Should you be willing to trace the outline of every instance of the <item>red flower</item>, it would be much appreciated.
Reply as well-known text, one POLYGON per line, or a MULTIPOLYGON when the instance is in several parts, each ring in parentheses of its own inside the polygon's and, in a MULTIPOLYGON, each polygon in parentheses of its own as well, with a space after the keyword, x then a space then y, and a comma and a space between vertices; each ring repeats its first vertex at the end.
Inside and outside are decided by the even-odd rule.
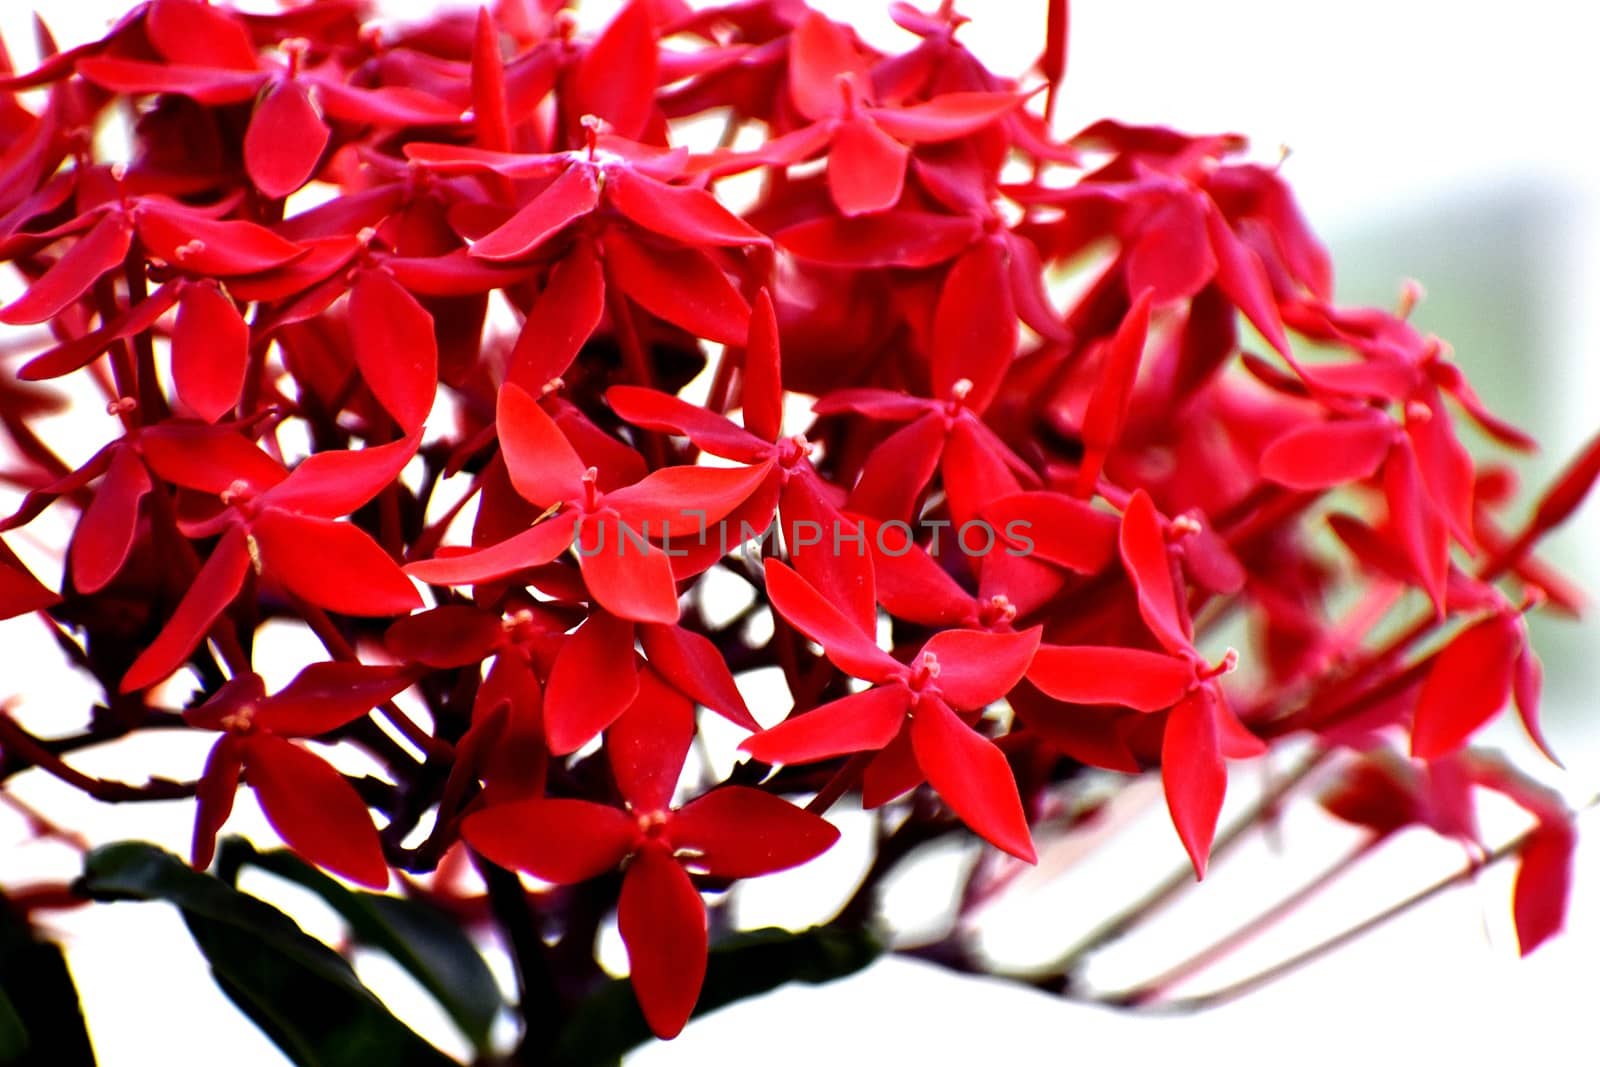
POLYGON ((691 1015, 704 978, 707 937, 705 908, 689 872, 733 880, 776 872, 809 861, 834 844, 839 832, 825 821, 759 789, 735 785, 717 788, 675 809, 670 804, 694 730, 692 706, 646 671, 635 703, 606 733, 606 750, 625 808, 582 800, 544 797, 486 808, 467 817, 461 831, 469 843, 493 861, 559 885, 579 883, 627 863, 617 918, 629 956, 633 986, 652 1030, 660 1037, 675 1037, 691 1015))

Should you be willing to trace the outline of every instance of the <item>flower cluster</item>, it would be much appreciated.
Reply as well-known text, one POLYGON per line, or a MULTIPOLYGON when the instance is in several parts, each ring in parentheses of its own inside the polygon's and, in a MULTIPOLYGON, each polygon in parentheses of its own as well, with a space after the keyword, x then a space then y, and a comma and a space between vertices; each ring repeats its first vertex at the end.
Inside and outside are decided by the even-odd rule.
POLYGON ((1101 122, 1062 140, 1048 119, 1066 67, 1066 4, 1051 3, 1045 55, 1021 81, 992 74, 961 43, 962 15, 892 5, 913 46, 886 54, 800 2, 633 0, 592 36, 555 0, 516 0, 378 30, 363 0, 330 0, 258 15, 196 0, 147 0, 97 40, 0 79, 0 255, 23 284, 0 312, 9 329, 0 397, 5 482, 23 494, 0 525, 14 541, 65 519, 58 575, 0 545, 0 614, 37 616, 105 696, 87 726, 68 708, 48 741, 0 715, 5 774, 36 765, 106 798, 196 796, 193 864, 205 869, 242 784, 301 859, 358 883, 449 896, 440 863, 525 873, 546 886, 509 904, 534 913, 549 984, 525 978, 523 1011, 549 996, 557 1020, 605 977, 593 957, 595 924, 616 914, 641 1009, 656 1035, 676 1035, 696 1008, 720 895, 733 883, 811 861, 840 836, 824 814, 844 796, 884 814, 877 850, 887 866, 917 842, 968 831, 1022 864, 1075 828, 1060 802, 1091 772, 1159 773, 1174 826, 1196 874, 1205 873, 1232 762, 1296 741, 1334 779, 1328 809, 1379 834, 1423 824, 1478 849, 1471 788, 1503 792, 1532 812, 1514 907, 1524 951, 1560 927, 1573 834, 1560 801, 1468 742, 1510 703, 1538 741, 1539 663, 1527 642, 1527 608, 1575 609, 1576 595, 1530 553, 1596 480, 1594 447, 1514 530, 1510 475, 1462 447, 1464 422, 1511 451, 1533 442, 1489 412, 1437 340, 1390 311, 1336 306, 1330 266, 1276 167, 1248 161, 1243 139, 1101 122), (175 727, 217 736, 199 779, 138 786, 89 778, 60 758, 72 747, 175 727), (327 651, 274 693, 253 658, 263 625, 302 625, 327 651), (68 387, 104 394, 92 452, 50 434, 68 387), (344 774, 303 740, 353 742, 382 774, 344 774), (738 728, 737 759, 709 759, 706 715, 738 728), (126 126, 128 158, 107 159, 98 130, 126 126))

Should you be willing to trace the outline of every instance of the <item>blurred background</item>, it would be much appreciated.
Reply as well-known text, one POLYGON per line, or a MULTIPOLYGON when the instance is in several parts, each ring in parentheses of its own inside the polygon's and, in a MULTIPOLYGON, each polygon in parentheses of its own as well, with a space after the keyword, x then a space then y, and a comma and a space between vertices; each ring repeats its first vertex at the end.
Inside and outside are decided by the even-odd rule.
MULTIPOLYGON (((1406 278, 1421 281, 1428 293, 1413 321, 1445 338, 1491 407, 1537 435, 1545 450, 1519 467, 1526 493, 1545 483, 1600 424, 1600 190, 1600 162, 1589 126, 1600 83, 1588 10, 1567 0, 1532 0, 1513 9, 1427 0, 1349 0, 1333 6, 1250 0, 1077 0, 1061 119, 1064 132, 1103 118, 1249 136, 1255 158, 1271 162, 1287 149, 1284 173, 1334 255, 1340 303, 1393 305, 1406 278)), ((1543 1063, 1587 1063, 1593 960, 1600 949, 1600 818, 1584 817, 1567 935, 1519 962, 1509 920, 1510 870, 1493 870, 1286 979, 1207 1013, 1134 1017, 893 957, 831 987, 786 989, 694 1023, 679 1040, 641 1050, 631 1061, 642 1067, 730 1062, 735 1056, 775 1064, 868 1060, 1036 1062, 1075 1056, 1191 1057, 1241 1063, 1330 1062, 1379 1048, 1387 1062, 1424 1050, 1432 1061, 1516 1055, 1543 1063)), ((117 905, 63 918, 62 931, 103 1065, 192 1064, 280 1065, 282 1057, 217 993, 178 919, 158 905, 117 905), (169 961, 160 979, 149 978, 149 958, 169 961)), ((1249 843, 1142 933, 1110 948, 1089 972, 1109 989, 1149 975, 1317 873, 1350 838, 1311 812, 1289 808, 1281 840, 1249 843)), ((1112 811, 1116 847, 1065 874, 1034 879, 983 924, 986 949, 1019 961, 1065 943, 1182 860, 1155 788, 1131 790, 1112 811)), ((1453 846, 1405 835, 1361 873, 1192 987, 1222 986, 1403 898, 1461 861, 1453 846)), ((1600 793, 1600 622, 1538 622, 1534 642, 1547 663, 1546 728, 1568 770, 1547 775, 1576 804, 1600 793)), ((967 1, 964 41, 1000 72, 1022 72, 1042 47, 1044 0, 967 1)), ((36 782, 18 791, 99 841, 147 830, 182 851, 191 811, 113 811, 36 782)), ((1591 593, 1600 593, 1600 510, 1593 502, 1550 543, 1546 554, 1591 593)), ((113 0, 74 0, 40 9, 64 45, 96 36, 127 5, 113 0)), ((910 43, 875 0, 812 0, 886 49, 910 43)), ((807 896, 808 872, 776 878, 740 908, 746 922, 777 918, 807 896)), ((890 903, 908 931, 940 921, 937 861, 929 883, 892 888, 890 903)), ((449 1027, 420 995, 393 981, 395 1010, 449 1048, 449 1027)), ((21 66, 29 61, 31 4, 0 2, 0 24, 21 66)), ((1483 738, 1528 767, 1537 765, 1514 723, 1500 723, 1483 738)), ((1236 775, 1229 808, 1247 799, 1262 776, 1248 766, 1236 775)), ((0 849, 23 837, 21 822, 0 814, 0 849)), ((581 21, 599 24, 616 5, 584 3, 581 21)), ((383 5, 401 16, 433 6, 414 1, 383 5)))

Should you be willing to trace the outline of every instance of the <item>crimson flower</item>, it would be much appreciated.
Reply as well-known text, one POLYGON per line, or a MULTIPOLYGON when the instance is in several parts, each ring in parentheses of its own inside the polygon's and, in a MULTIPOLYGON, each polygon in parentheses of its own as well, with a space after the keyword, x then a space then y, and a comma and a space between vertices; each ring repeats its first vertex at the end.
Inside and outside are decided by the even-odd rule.
POLYGON ((626 864, 618 912, 619 927, 628 952, 633 987, 652 1030, 660 1037, 675 1037, 691 1015, 704 978, 707 943, 706 911, 690 872, 725 879, 756 877, 799 865, 822 853, 838 839, 838 831, 824 820, 764 791, 740 785, 720 786, 675 809, 670 804, 694 731, 693 706, 645 671, 635 703, 607 730, 606 753, 624 805, 620 807, 578 799, 543 797, 487 807, 466 817, 462 837, 491 860, 561 886, 580 883, 626 864))

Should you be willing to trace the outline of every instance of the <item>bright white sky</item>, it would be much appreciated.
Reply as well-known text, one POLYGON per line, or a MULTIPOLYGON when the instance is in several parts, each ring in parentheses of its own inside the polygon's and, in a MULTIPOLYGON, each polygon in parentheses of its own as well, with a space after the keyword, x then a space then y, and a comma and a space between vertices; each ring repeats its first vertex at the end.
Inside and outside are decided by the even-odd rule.
MULTIPOLYGON (((1593 153, 1592 110, 1600 91, 1589 10, 1568 0, 1534 0, 1514 7, 1417 0, 1346 0, 1336 5, 1244 0, 1088 0, 1076 4, 1065 118, 1074 127, 1102 116, 1248 134, 1266 159, 1283 143, 1294 149, 1285 171, 1346 272, 1360 269, 1338 253, 1347 235, 1403 226, 1447 203, 1563 205, 1559 223, 1529 237, 1545 243, 1549 272, 1539 283, 1539 318, 1554 323, 1559 347, 1571 353, 1538 428, 1553 453, 1569 452, 1600 422, 1592 402, 1600 393, 1600 316, 1581 295, 1600 291, 1600 158, 1593 153)), ((1600 949, 1600 844, 1593 818, 1580 857, 1569 935, 1524 962, 1515 961, 1504 872, 1448 896, 1302 974, 1207 1016, 1141 1020, 1070 1005, 1001 985, 964 981, 919 965, 892 961, 830 988, 787 990, 697 1023, 678 1041, 639 1053, 639 1067, 732 1062, 735 1056, 773 1065, 870 1061, 1026 1063, 1135 1056, 1139 1062, 1335 1063, 1380 1049, 1386 1063, 1426 1053, 1428 1061, 1588 1063, 1594 958, 1600 949)), ((123 1065, 282 1064, 272 1048, 216 993, 176 918, 155 907, 119 905, 62 921, 103 1064, 123 1065), (151 975, 150 958, 171 960, 168 974, 151 975)), ((1258 849, 1221 868, 1207 893, 1095 972, 1109 983, 1170 960, 1259 897, 1308 875, 1344 838, 1292 814, 1287 858, 1258 849)), ((1263 946, 1246 962, 1263 963, 1402 895, 1454 861, 1450 849, 1418 841, 1416 853, 1395 857, 1263 946)), ((1043 889, 989 929, 994 950, 1023 956, 1134 888, 1102 868, 1043 889)), ((968 0, 967 41, 998 68, 1017 71, 1031 60, 1042 34, 1042 0, 968 0)), ((1177 854, 1155 796, 1139 793, 1121 858, 1144 868, 1177 854)), ((1600 788, 1596 733, 1569 726, 1553 732, 1574 770, 1562 783, 1576 796, 1600 788)), ((45 6, 52 27, 68 44, 96 32, 122 5, 111 0, 45 6)), ((865 0, 827 0, 817 5, 886 43, 899 32, 865 0)), ((96 840, 139 833, 154 812, 81 810, 96 840)), ((1568 556, 1596 576, 1597 509, 1589 507, 1584 531, 1567 535, 1568 556)), ((755 913, 806 897, 804 874, 781 882, 751 901, 755 913)), ((25 30, 28 3, 0 3, 0 26, 14 43, 25 30)), ((160 837, 182 847, 189 811, 162 812, 160 837)), ((928 899, 909 891, 895 899, 914 914, 928 899)), ((1600 653, 1593 622, 1579 641, 1600 653)), ((438 1021, 419 1017, 418 1026, 437 1034, 438 1021)))

